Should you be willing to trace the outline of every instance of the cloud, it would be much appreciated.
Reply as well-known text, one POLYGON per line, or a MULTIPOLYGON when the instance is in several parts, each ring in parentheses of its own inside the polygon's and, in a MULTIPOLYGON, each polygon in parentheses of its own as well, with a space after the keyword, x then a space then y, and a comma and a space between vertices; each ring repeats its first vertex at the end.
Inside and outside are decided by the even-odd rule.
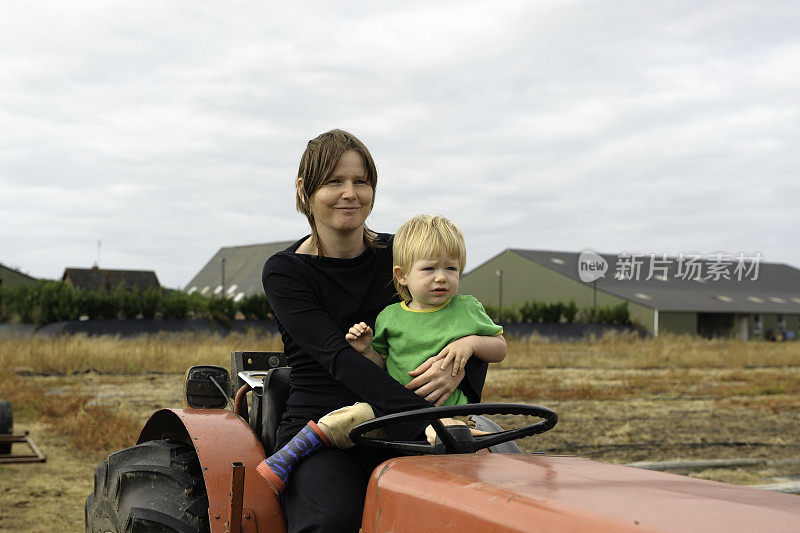
POLYGON ((292 183, 305 142, 328 128, 341 127, 357 134, 372 150, 381 176, 372 227, 390 231, 415 212, 442 212, 465 227, 472 266, 508 247, 680 253, 685 250, 760 250, 767 259, 800 265, 800 257, 790 244, 800 219, 792 200, 797 197, 800 67, 799 9, 791 2, 660 3, 616 2, 405 3, 321 3, 289 5, 100 2, 5 4, 0 22, 0 230, 0 260, 40 276, 59 277, 65 266, 87 266, 97 256, 97 241, 102 239, 101 264, 110 267, 153 268, 166 286, 183 286, 220 246, 297 238, 307 231, 304 219, 295 212, 292 183))

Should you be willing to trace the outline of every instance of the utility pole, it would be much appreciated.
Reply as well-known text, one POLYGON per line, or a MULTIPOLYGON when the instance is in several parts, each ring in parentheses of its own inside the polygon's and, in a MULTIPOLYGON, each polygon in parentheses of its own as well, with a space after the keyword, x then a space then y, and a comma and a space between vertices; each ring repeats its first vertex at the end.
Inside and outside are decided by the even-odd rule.
POLYGON ((221 294, 222 298, 225 298, 225 265, 226 259, 223 257, 221 260, 221 282, 222 292, 221 294))
POLYGON ((502 322, 503 302, 502 296, 503 296, 502 286, 503 276, 503 271, 498 269, 496 273, 499 279, 498 300, 499 304, 498 309, 498 322, 502 322))

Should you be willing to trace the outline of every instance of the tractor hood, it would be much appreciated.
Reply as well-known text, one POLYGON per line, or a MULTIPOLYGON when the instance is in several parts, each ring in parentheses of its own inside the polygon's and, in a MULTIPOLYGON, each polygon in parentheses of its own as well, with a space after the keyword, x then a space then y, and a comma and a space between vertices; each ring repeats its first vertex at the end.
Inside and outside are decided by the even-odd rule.
POLYGON ((800 521, 800 497, 599 462, 577 457, 509 454, 471 454, 462 455, 402 457, 385 462, 374 471, 368 489, 362 526, 362 532, 402 531, 517 532, 698 532, 796 532, 800 521))

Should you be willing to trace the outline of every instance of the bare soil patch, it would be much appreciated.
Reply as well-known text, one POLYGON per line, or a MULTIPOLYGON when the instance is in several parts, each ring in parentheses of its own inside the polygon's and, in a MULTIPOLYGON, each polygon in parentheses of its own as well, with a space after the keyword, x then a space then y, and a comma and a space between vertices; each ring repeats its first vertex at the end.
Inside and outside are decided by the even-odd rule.
MULTIPOLYGON (((709 368, 677 371, 662 369, 617 370, 584 368, 492 371, 487 379, 484 400, 534 403, 550 407, 559 413, 559 424, 550 432, 521 441, 522 450, 586 456, 597 460, 621 463, 683 459, 734 458, 744 457, 776 459, 800 457, 800 397, 794 389, 800 381, 800 367, 739 370, 709 368), (524 396, 515 393, 527 387, 537 391, 536 395, 524 396)), ((800 466, 788 464, 779 466, 750 467, 745 469, 710 469, 692 473, 696 477, 749 485, 788 479, 800 479, 800 466)), ((516 423, 509 418, 497 417, 501 425, 510 426, 516 423)))
MULTIPOLYGON (((15 420, 14 431, 20 433, 27 430, 38 446, 47 456, 47 462, 42 464, 14 464, 0 465, 0 531, 50 532, 54 531, 75 532, 84 531, 84 501, 93 489, 93 469, 105 458, 106 452, 88 452, 78 450, 68 438, 53 432, 50 426, 27 417, 15 420)), ((77 376, 61 377, 30 376, 25 379, 52 393, 53 401, 57 401, 60 394, 78 391, 92 394, 96 403, 133 412, 143 424, 152 412, 163 407, 182 407, 181 397, 183 374, 123 376, 110 376, 91 373, 77 376)), ((134 445, 135 435, 127 445, 134 445)), ((22 453, 22 449, 14 448, 15 453, 22 453)), ((95 424, 102 424, 103 420, 94 420, 95 424)))

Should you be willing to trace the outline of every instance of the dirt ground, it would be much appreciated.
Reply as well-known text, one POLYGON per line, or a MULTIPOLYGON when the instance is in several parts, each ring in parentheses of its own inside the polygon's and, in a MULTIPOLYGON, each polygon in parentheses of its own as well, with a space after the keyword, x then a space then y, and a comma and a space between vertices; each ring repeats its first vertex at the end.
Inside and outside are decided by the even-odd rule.
MULTIPOLYGON (((800 382, 800 368, 750 369, 743 372, 720 369, 693 369, 677 373, 664 370, 619 370, 576 368, 536 370, 496 369, 489 373, 484 401, 509 401, 546 405, 559 413, 559 424, 550 432, 519 442, 525 451, 541 450, 549 453, 581 455, 603 461, 623 463, 646 460, 734 458, 800 458, 800 398, 793 389, 752 390, 745 385, 754 381, 800 382)), ((15 432, 28 431, 48 458, 45 464, 0 465, 0 531, 83 531, 83 504, 92 487, 93 469, 104 457, 77 451, 65 440, 35 421, 15 420, 15 432)), ((109 406, 123 406, 140 416, 142 423, 154 410, 164 407, 181 407, 182 374, 114 376, 92 373, 66 377, 28 377, 45 389, 58 391, 75 387, 93 394, 96 402, 109 406)), ((747 485, 800 479, 800 465, 756 465, 743 468, 714 468, 691 473, 695 476, 747 485)), ((500 424, 510 428, 525 421, 496 417, 500 424)))

